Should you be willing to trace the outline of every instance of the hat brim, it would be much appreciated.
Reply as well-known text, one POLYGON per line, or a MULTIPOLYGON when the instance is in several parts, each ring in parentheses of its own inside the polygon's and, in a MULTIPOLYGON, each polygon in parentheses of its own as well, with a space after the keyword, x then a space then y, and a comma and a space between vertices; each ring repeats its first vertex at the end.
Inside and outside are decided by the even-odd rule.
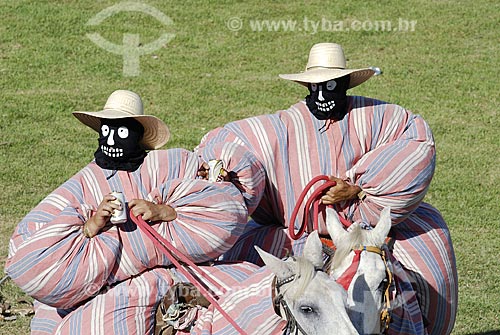
POLYGON ((158 118, 152 115, 132 115, 121 111, 108 109, 102 111, 94 112, 76 111, 72 113, 79 121, 98 132, 100 131, 101 123, 101 119, 113 119, 132 118, 141 123, 144 128, 144 134, 141 143, 146 150, 158 149, 167 143, 170 137, 170 132, 166 124, 158 118))
POLYGON ((286 80, 290 80, 306 86, 310 83, 319 83, 349 75, 350 75, 349 89, 357 86, 369 79, 375 74, 374 70, 369 68, 359 69, 343 69, 321 68, 314 68, 298 74, 280 74, 279 77, 286 80))

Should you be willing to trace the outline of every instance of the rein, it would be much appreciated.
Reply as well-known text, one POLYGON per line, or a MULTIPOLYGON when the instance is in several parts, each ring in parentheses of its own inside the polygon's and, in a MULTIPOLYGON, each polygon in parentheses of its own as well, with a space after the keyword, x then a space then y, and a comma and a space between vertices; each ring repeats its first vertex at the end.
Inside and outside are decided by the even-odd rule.
POLYGON ((142 216, 135 217, 130 210, 130 217, 135 224, 150 238, 155 246, 162 251, 177 269, 194 285, 199 289, 200 293, 206 297, 206 298, 236 330, 239 334, 248 335, 220 305, 213 294, 203 285, 203 281, 197 276, 200 276, 206 279, 220 291, 224 293, 225 291, 223 287, 211 277, 204 273, 201 269, 163 237, 146 222, 142 218, 142 216), (185 268, 188 266, 195 271, 197 274, 192 273, 185 268))
POLYGON ((389 311, 391 307, 390 300, 390 290, 393 283, 393 274, 389 266, 388 261, 388 257, 387 253, 389 249, 387 246, 394 241, 389 236, 386 240, 385 246, 381 254, 381 258, 383 259, 386 270, 386 280, 387 278, 386 286, 384 292, 384 296, 383 300, 384 306, 381 312, 380 319, 381 317, 381 326, 384 332, 388 330, 391 321, 391 317, 389 311))
MULTIPOLYGON (((291 216, 289 227, 288 227, 291 238, 295 240, 299 239, 304 233, 306 229, 309 217, 309 210, 312 204, 313 208, 313 230, 318 230, 318 225, 319 207, 321 204, 321 196, 329 188, 336 186, 336 182, 330 180, 328 176, 324 175, 320 175, 312 179, 305 187, 301 193, 295 206, 291 216), (326 181, 321 185, 311 194, 304 207, 304 214, 302 222, 297 233, 295 233, 295 221, 301 206, 307 194, 314 185, 320 181, 326 181)), ((340 216, 338 217, 344 226, 348 227, 352 224, 348 220, 340 216)))

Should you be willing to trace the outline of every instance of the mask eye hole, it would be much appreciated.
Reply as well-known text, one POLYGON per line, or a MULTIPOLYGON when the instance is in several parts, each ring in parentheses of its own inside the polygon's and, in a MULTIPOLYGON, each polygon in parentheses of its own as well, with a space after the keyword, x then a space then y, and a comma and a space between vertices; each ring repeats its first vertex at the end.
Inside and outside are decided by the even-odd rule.
POLYGON ((310 88, 312 92, 316 92, 317 88, 317 84, 315 83, 311 83, 310 86, 310 88))
POLYGON ((129 131, 127 127, 123 126, 118 128, 118 132, 117 133, 120 138, 124 139, 128 137, 129 133, 129 131))
POLYGON ((101 128, 101 132, 102 136, 106 137, 107 136, 109 135, 110 129, 108 125, 102 125, 101 128))
POLYGON ((330 91, 333 91, 335 88, 337 84, 336 83, 334 80, 331 80, 326 83, 326 89, 330 91))

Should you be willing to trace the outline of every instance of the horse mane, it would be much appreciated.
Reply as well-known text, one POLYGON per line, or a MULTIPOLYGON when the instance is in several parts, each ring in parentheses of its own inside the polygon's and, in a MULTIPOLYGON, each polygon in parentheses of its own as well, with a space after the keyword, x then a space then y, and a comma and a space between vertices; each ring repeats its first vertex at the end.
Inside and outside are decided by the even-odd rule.
POLYGON ((313 264, 309 260, 304 257, 296 256, 298 257, 294 257, 295 271, 295 277, 288 288, 286 290, 290 288, 293 284, 298 289, 293 293, 292 299, 296 299, 303 294, 306 288, 309 284, 314 276, 316 270, 313 264))
POLYGON ((342 240, 337 242, 335 253, 333 257, 331 269, 332 268, 334 269, 339 267, 342 262, 350 253, 352 249, 364 243, 364 237, 363 230, 359 223, 353 223, 347 239, 342 240))

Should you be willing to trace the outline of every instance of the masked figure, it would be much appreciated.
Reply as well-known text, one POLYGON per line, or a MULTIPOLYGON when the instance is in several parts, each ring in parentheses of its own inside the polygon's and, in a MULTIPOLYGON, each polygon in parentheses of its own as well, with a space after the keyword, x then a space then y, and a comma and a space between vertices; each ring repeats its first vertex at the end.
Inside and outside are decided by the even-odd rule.
MULTIPOLYGON (((200 162, 198 155, 183 149, 157 150, 168 141, 170 133, 165 123, 154 116, 144 114, 141 98, 134 92, 119 89, 111 94, 101 112, 74 112, 76 118, 99 134, 98 145, 94 160, 49 195, 19 223, 11 239, 6 271, 16 284, 35 299, 35 314, 31 323, 31 334, 151 334, 153 330, 155 309, 159 302, 174 282, 182 279, 171 266, 170 261, 158 251, 150 238, 136 226, 128 215, 124 223, 113 224, 110 219, 114 211, 124 209, 136 216, 140 215, 156 230, 195 262, 204 262, 216 258, 230 248, 241 234, 247 221, 247 211, 240 191, 230 183, 212 183, 196 178, 200 162), (113 191, 122 193, 126 203, 117 203, 113 191)), ((224 268, 207 267, 206 271, 222 282, 231 283, 232 278, 224 268)), ((238 273, 243 275, 253 272, 256 266, 236 265, 238 273)))
MULTIPOLYGON (((300 210, 297 222, 291 222, 292 213, 306 184, 316 176, 327 175, 337 184, 325 192, 321 199, 323 205, 332 205, 342 218, 352 222, 357 221, 367 226, 377 223, 383 207, 391 207, 392 230, 390 234, 394 237, 394 266, 398 269, 397 288, 389 334, 449 334, 453 328, 457 307, 457 277, 455 259, 449 230, 440 213, 430 205, 422 202, 431 182, 435 166, 435 150, 432 132, 423 118, 397 105, 361 96, 349 96, 346 92, 371 78, 375 72, 372 68, 348 69, 341 46, 334 43, 318 43, 311 48, 305 72, 279 76, 302 85, 310 92, 305 99, 282 111, 269 115, 262 115, 230 123, 207 134, 196 150, 206 160, 222 158, 225 163, 229 161, 222 150, 222 143, 237 143, 247 156, 253 156, 265 169, 266 187, 263 192, 256 192, 251 186, 262 177, 250 178, 228 173, 229 180, 238 183, 247 203, 253 229, 248 231, 223 258, 229 260, 247 260, 261 264, 253 245, 285 257, 286 250, 301 255, 304 237, 295 241, 289 234, 288 226, 293 225, 298 229, 304 213, 300 210)), ((324 215, 319 215, 319 232, 326 235, 324 215)), ((312 209, 307 223, 312 227, 312 209)))

